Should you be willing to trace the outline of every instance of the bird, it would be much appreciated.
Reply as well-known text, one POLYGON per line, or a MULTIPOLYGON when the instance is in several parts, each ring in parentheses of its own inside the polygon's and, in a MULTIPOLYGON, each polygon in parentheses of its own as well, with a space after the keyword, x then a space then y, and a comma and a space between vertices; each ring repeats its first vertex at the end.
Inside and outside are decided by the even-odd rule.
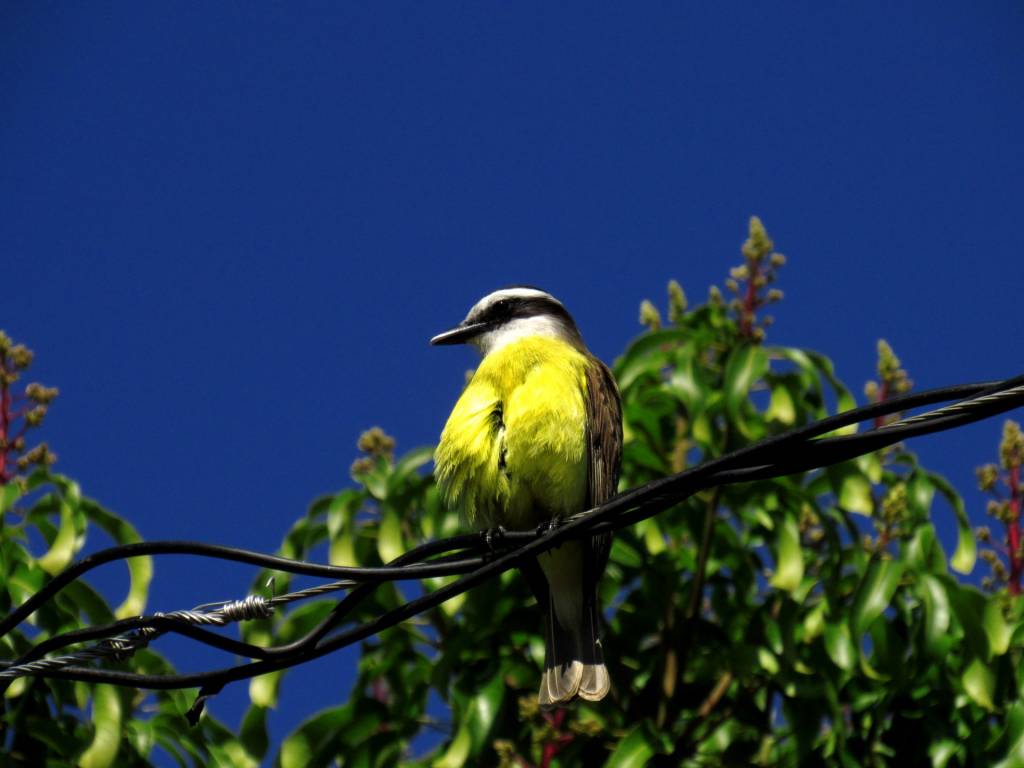
MULTIPOLYGON (((572 316, 555 296, 534 286, 518 285, 496 290, 478 300, 459 325, 430 339, 431 345, 470 344, 483 356, 448 418, 435 451, 435 475, 441 497, 449 509, 457 510, 468 524, 480 530, 534 530, 608 501, 617 491, 623 440, 621 399, 612 371, 588 350, 572 316)), ((596 589, 610 554, 611 539, 608 534, 568 541, 520 565, 545 615, 545 661, 537 700, 544 711, 567 706, 576 700, 599 701, 611 690, 599 635, 601 613, 596 589)))

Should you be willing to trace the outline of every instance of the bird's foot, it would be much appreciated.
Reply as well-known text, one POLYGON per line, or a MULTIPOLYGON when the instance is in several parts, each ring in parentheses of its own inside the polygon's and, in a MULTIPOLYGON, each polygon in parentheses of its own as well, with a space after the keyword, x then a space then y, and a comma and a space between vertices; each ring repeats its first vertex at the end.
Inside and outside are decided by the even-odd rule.
POLYGON ((505 537, 506 531, 505 527, 500 525, 494 528, 490 528, 484 531, 484 542, 492 554, 496 552, 497 549, 501 548, 501 544, 505 537))
POLYGON ((543 536, 555 530, 562 525, 563 519, 559 516, 555 516, 543 522, 537 526, 536 530, 537 536, 543 536))

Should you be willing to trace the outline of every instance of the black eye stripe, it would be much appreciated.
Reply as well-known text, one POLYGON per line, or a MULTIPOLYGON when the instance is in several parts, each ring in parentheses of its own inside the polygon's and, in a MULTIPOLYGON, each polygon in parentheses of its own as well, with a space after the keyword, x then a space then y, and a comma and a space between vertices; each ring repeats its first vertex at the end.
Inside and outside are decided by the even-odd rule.
POLYGON ((571 322, 571 318, 565 309, 558 302, 546 297, 530 297, 516 301, 511 308, 511 316, 516 318, 543 315, 548 315, 571 322))
POLYGON ((490 305, 480 316, 480 321, 484 322, 497 323, 503 322, 510 318, 512 314, 512 303, 507 299, 502 299, 490 305))
POLYGON ((562 305, 555 300, 547 296, 513 296, 499 298, 476 316, 470 319, 474 322, 482 322, 497 325, 516 319, 547 315, 560 320, 573 329, 575 325, 571 317, 562 305))

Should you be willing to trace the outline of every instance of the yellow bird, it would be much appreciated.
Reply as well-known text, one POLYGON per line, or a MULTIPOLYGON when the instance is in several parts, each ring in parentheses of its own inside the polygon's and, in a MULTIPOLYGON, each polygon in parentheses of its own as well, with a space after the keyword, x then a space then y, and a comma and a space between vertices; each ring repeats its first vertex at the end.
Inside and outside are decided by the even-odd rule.
MULTIPOLYGON (((607 367, 587 350, 575 323, 563 305, 550 294, 526 285, 494 291, 475 304, 460 325, 431 339, 432 345, 470 343, 484 358, 449 416, 435 454, 435 474, 444 501, 478 529, 530 530, 549 520, 564 518, 607 501, 616 492, 622 443, 621 403, 614 379, 607 367)), ((607 695, 610 685, 599 638, 600 612, 596 588, 609 556, 609 534, 563 544, 538 556, 540 574, 533 562, 523 567, 546 614, 545 635, 546 658, 538 698, 543 709, 566 705, 578 698, 596 702, 607 695)))

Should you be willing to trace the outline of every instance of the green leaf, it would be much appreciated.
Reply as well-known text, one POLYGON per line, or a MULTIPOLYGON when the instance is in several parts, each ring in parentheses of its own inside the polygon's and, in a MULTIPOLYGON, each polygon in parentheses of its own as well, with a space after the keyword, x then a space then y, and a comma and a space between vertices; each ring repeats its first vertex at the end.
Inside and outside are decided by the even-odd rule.
MULTIPOLYGON (((26 733, 31 734, 31 740, 36 742, 36 746, 46 746, 50 754, 47 766, 63 766, 72 764, 71 756, 81 747, 82 738, 85 734, 85 727, 73 738, 69 739, 67 729, 61 727, 61 722, 54 718, 28 714, 21 723, 26 733), (57 757, 64 758, 58 763, 57 757)), ((20 768, 31 764, 20 760, 9 760, 6 749, 0 753, 0 763, 5 767, 20 768)))
MULTIPOLYGON (((128 558, 125 562, 129 570, 130 582, 129 592, 124 601, 113 611, 118 619, 140 615, 144 612, 153 568, 151 556, 128 558)), ((82 499, 82 507, 88 519, 95 523, 110 536, 118 544, 136 543, 142 540, 136 529, 129 523, 117 515, 108 511, 90 499, 82 499)))
POLYGON ((387 498, 388 490, 388 480, 391 473, 391 466, 389 460, 384 457, 378 457, 369 470, 353 472, 352 476, 358 482, 364 485, 371 495, 378 500, 383 500, 387 498))
POLYGON ((931 573, 944 573, 946 569, 946 563, 945 556, 935 534, 934 527, 930 522, 917 525, 910 540, 904 544, 905 555, 904 559, 909 568, 920 572, 931 573))
POLYGON ((655 555, 665 551, 667 545, 664 537, 656 518, 650 518, 636 524, 636 530, 638 534, 642 535, 645 546, 650 554, 655 555))
POLYGON ((965 691, 972 700, 980 706, 989 711, 995 711, 993 696, 995 688, 995 678, 989 666, 976 656, 967 667, 962 676, 961 681, 965 691))
POLYGON ((455 737, 445 752, 432 763, 432 768, 460 768, 465 765, 470 755, 472 740, 468 720, 462 719, 455 737))
POLYGON ((404 454, 396 463, 393 470, 393 477, 403 480, 409 475, 432 460, 434 453, 434 446, 422 446, 411 450, 404 454))
POLYGON ((888 607, 902 576, 902 564, 894 560, 876 559, 870 563, 867 571, 856 592, 850 614, 850 627, 854 638, 861 638, 872 623, 888 607))
POLYGON ((695 358, 696 353, 693 344, 688 343, 679 349, 676 358, 676 363, 670 374, 665 386, 676 395, 686 408, 692 420, 695 414, 703 410, 708 393, 707 388, 701 368, 697 364, 695 358))
MULTIPOLYGON (((857 403, 851 393, 839 379, 835 376, 833 363, 830 359, 819 353, 807 350, 806 354, 820 374, 828 381, 836 396, 836 412, 839 413, 854 409, 857 403)), ((858 424, 852 424, 829 433, 829 435, 837 435, 852 434, 857 431, 858 424)))
POLYGON ((75 520, 75 511, 66 499, 62 499, 60 505, 60 521, 57 535, 48 551, 37 560, 40 567, 52 576, 63 570, 71 561, 76 550, 77 534, 75 520))
POLYGON ((771 397, 768 410, 765 415, 768 420, 775 420, 786 426, 792 426, 796 420, 796 407, 794 399, 786 382, 778 382, 772 388, 771 397))
POLYGON ((234 768, 260 768, 257 759, 247 752, 245 748, 234 734, 220 723, 211 717, 207 717, 202 720, 203 735, 206 747, 209 751, 212 764, 230 766, 234 768))
POLYGON ((279 685, 284 672, 279 670, 260 675, 251 679, 249 685, 249 695, 252 705, 263 708, 272 708, 276 706, 279 685))
POLYGON ((288 643, 296 640, 305 635, 324 619, 336 603, 330 600, 317 600, 302 604, 287 613, 278 626, 276 639, 278 643, 288 643))
POLYGON ((926 473, 915 472, 908 482, 907 487, 908 495, 911 506, 923 515, 929 514, 935 491, 935 487, 926 473))
POLYGON ((692 426, 692 434, 695 441, 701 446, 707 448, 714 444, 715 428, 712 423, 712 420, 708 413, 702 412, 694 418, 692 426))
POLYGON ((641 377, 648 374, 659 376, 661 369, 668 363, 668 350, 676 345, 684 343, 687 339, 688 333, 680 329, 668 329, 642 335, 631 343, 624 354, 614 362, 614 371, 619 387, 624 392, 628 389, 641 377))
POLYGON ((327 523, 327 531, 330 543, 329 548, 329 560, 332 565, 355 566, 359 565, 355 547, 355 517, 364 499, 364 493, 350 489, 337 494, 331 499, 326 513, 327 523))
POLYGON ((841 669, 848 672, 854 669, 857 658, 857 649, 851 637, 848 625, 844 623, 828 623, 824 631, 824 642, 826 651, 833 662, 841 669))
POLYGON ((84 614, 90 624, 99 625, 113 622, 115 618, 108 605, 99 593, 83 580, 78 580, 69 584, 62 590, 60 599, 66 598, 78 615, 84 614))
POLYGON ((10 510, 21 496, 21 491, 19 486, 15 481, 4 485, 0 486, 0 517, 10 510))
POLYGON ((929 747, 928 754, 931 761, 932 768, 946 768, 952 759, 958 755, 961 749, 961 745, 956 741, 944 738, 933 742, 929 747))
MULTIPOLYGON (((443 602, 439 607, 448 616, 454 616, 460 611, 468 598, 469 592, 463 592, 443 602)), ((443 577, 432 577, 424 579, 423 583, 426 590, 432 592, 437 590, 454 582, 460 577, 456 576, 445 576, 443 577)))
MULTIPOLYGON (((182 748, 179 735, 173 728, 153 726, 153 730, 156 743, 164 749, 177 764, 181 768, 188 768, 189 764, 187 757, 186 750, 182 748)), ((193 765, 202 764, 198 761, 194 761, 193 765)))
POLYGON ((992 652, 988 636, 983 627, 983 620, 986 604, 986 597, 975 588, 960 584, 951 578, 943 579, 949 599, 963 633, 962 645, 967 653, 983 658, 988 658, 992 652))
POLYGON ((826 472, 830 479, 836 494, 838 504, 842 509, 868 516, 872 516, 874 509, 874 501, 870 481, 851 461, 828 468, 826 472))
POLYGON ((782 524, 778 526, 776 570, 770 582, 773 587, 791 592, 800 586, 804 572, 804 566, 803 553, 800 542, 800 535, 798 522, 793 514, 786 514, 782 524))
POLYGON ((803 621, 803 629, 802 642, 809 643, 821 635, 825 627, 825 618, 828 607, 827 601, 822 600, 809 611, 803 621))
POLYGON ((472 754, 479 755, 483 747, 490 743, 489 735, 500 708, 506 687, 503 673, 500 671, 471 699, 469 712, 466 717, 472 737, 472 754))
POLYGON ((133 748, 144 758, 149 757, 155 743, 155 731, 151 720, 129 719, 125 725, 125 738, 133 748))
POLYGON ((21 676, 10 683, 3 696, 6 699, 13 699, 17 698, 23 694, 27 688, 29 683, 30 677, 26 676, 21 676))
POLYGON ((640 568, 643 564, 643 558, 640 552, 631 542, 627 541, 625 536, 617 536, 612 542, 610 557, 611 561, 624 567, 633 569, 640 568))
POLYGON ((213 765, 222 766, 231 766, 231 768, 259 768, 259 762, 246 753, 243 747, 235 741, 228 741, 222 744, 212 743, 207 745, 213 765))
POLYGON ((643 725, 643 723, 634 727, 618 744, 616 748, 605 764, 617 768, 643 768, 655 753, 655 747, 652 743, 643 725))
POLYGON ((1024 768, 1024 703, 1018 700, 1009 707, 1005 720, 1006 726, 1003 737, 1008 746, 1001 760, 992 767, 995 768, 1024 768))
POLYGON ((32 561, 27 562, 20 562, 16 564, 13 571, 8 577, 5 586, 9 593, 14 604, 19 605, 41 589, 45 579, 45 572, 32 561))
POLYGON ((92 741, 78 760, 80 768, 106 768, 114 764, 120 746, 122 708, 119 691, 113 686, 99 683, 94 690, 92 721, 94 726, 94 735, 92 741))
POLYGON ((283 741, 277 760, 282 768, 304 768, 316 764, 315 760, 320 752, 328 748, 332 742, 342 737, 352 717, 352 709, 351 704, 323 711, 306 720, 283 741))
POLYGON ((405 551, 402 539, 401 523, 398 512, 389 505, 383 505, 381 512, 381 522, 378 530, 377 549, 382 561, 386 564, 402 555, 405 551))
POLYGON ((950 625, 951 611, 947 591, 942 582, 934 576, 928 574, 924 574, 918 577, 917 586, 917 591, 924 607, 924 622, 925 646, 928 651, 934 655, 938 655, 945 650, 949 643, 948 629, 950 625))
POLYGON ((757 345, 745 345, 734 348, 726 363, 724 377, 725 405, 731 421, 748 437, 756 436, 747 424, 747 420, 742 417, 742 409, 751 388, 768 370, 769 366, 768 356, 763 348, 757 345))
POLYGON ((964 505, 962 498, 944 477, 935 473, 929 473, 928 477, 937 490, 941 493, 953 509, 955 515, 958 531, 958 544, 950 563, 951 567, 958 572, 966 574, 972 572, 976 559, 976 541, 964 505))
POLYGON ((778 661, 774 654, 766 647, 759 647, 757 650, 757 656, 760 666, 770 675, 776 675, 780 669, 778 661))
POLYGON ((883 467, 878 453, 874 452, 856 457, 853 461, 858 468, 867 478, 870 483, 875 484, 881 483, 883 478, 883 467))
POLYGON ((1013 628, 1004 616, 1001 604, 1001 595, 995 594, 987 598, 983 614, 983 625, 989 641, 989 646, 992 653, 997 656, 1005 654, 1009 648, 1013 632, 1013 628))
POLYGON ((242 744, 250 755, 259 760, 263 759, 267 752, 269 745, 269 737, 266 723, 267 709, 260 706, 250 706, 242 721, 239 737, 242 744))

